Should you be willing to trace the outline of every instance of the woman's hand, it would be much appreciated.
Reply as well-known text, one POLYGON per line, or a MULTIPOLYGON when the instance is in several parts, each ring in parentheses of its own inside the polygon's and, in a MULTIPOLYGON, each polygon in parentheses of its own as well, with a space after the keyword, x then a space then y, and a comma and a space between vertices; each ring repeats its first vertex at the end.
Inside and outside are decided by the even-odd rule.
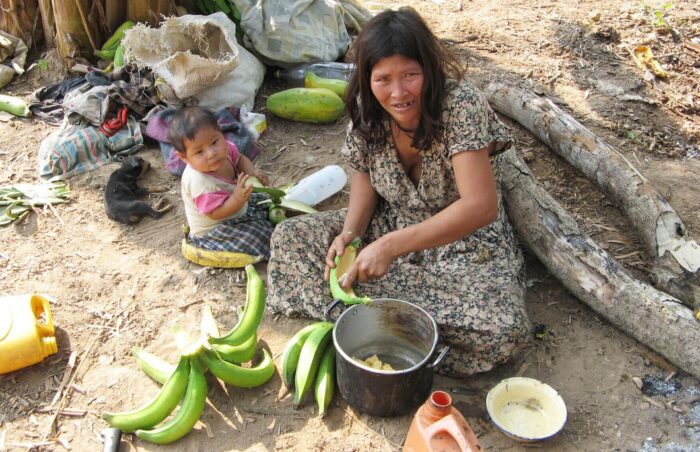
POLYGON ((331 268, 335 268, 335 261, 334 263, 335 256, 342 256, 346 247, 356 236, 352 231, 344 231, 337 235, 331 244, 327 253, 326 260, 326 267, 324 273, 324 279, 328 280, 331 268))
POLYGON ((362 283, 372 279, 376 279, 384 276, 388 271, 391 264, 396 257, 393 252, 386 237, 386 236, 371 243, 362 249, 356 258, 354 263, 341 282, 341 286, 345 289, 350 288, 356 282, 362 283))
POLYGON ((247 182, 250 176, 242 172, 239 176, 232 196, 236 198, 241 204, 245 203, 250 197, 252 193, 253 189, 252 185, 248 186, 247 182))

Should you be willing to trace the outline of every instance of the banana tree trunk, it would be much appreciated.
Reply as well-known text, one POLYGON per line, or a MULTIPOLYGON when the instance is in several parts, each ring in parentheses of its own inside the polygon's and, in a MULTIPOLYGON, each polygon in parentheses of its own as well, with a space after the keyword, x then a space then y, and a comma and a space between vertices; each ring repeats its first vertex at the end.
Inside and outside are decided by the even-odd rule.
POLYGON ((54 17, 51 0, 39 0, 38 5, 40 11, 45 42, 45 46, 47 49, 55 47, 55 34, 56 34, 54 22, 54 17))
POLYGON ((92 50, 94 50, 94 40, 89 36, 87 30, 90 24, 84 24, 81 15, 81 9, 77 7, 80 1, 83 12, 85 9, 84 0, 52 0, 52 5, 54 14, 56 31, 56 46, 60 56, 66 62, 70 64, 73 60, 79 57, 93 59, 92 50))
POLYGON ((31 49, 35 42, 34 36, 35 26, 34 28, 35 19, 38 20, 37 0, 0 0, 0 8, 2 8, 0 15, 0 30, 4 31, 23 40, 27 45, 31 49))
POLYGON ((158 27, 162 20, 162 16, 171 16, 176 14, 175 5, 173 0, 128 0, 126 8, 126 18, 136 22, 145 22, 154 27, 158 27))
POLYGON ((647 249, 655 259, 651 277, 656 287, 676 297, 691 308, 700 309, 700 246, 690 237, 683 222, 668 202, 624 156, 547 99, 504 82, 493 82, 488 85, 485 91, 489 101, 496 110, 520 123, 558 154, 596 183, 616 202, 633 225, 640 232, 647 249))
POLYGON ((105 0, 105 11, 106 21, 109 33, 105 36, 110 36, 126 19, 126 3, 122 0, 105 0))
POLYGON ((538 183, 516 151, 512 149, 504 153, 501 180, 507 211, 522 240, 569 291, 606 319, 636 339, 658 352, 679 367, 700 378, 700 328, 691 311, 681 304, 679 300, 634 278, 611 256, 580 230, 576 222, 538 183))

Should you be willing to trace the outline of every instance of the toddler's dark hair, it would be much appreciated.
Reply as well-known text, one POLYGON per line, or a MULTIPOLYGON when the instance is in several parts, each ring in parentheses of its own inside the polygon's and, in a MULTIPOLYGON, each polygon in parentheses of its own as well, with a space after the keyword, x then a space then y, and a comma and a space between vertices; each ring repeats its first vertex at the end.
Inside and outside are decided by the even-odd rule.
POLYGON ((177 151, 184 153, 186 152, 185 145, 185 140, 192 140, 198 131, 204 128, 213 128, 220 130, 218 124, 217 119, 213 112, 202 107, 190 106, 178 110, 173 116, 168 133, 168 139, 177 151))

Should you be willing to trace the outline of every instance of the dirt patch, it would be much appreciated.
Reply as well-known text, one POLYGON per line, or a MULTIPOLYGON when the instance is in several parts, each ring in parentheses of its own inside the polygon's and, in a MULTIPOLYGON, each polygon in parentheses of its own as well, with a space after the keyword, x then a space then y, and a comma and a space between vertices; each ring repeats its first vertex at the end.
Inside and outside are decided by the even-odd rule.
MULTIPOLYGON (((134 227, 117 224, 105 218, 101 195, 113 165, 70 179, 72 201, 53 210, 40 210, 0 234, 0 278, 4 294, 43 292, 52 295, 59 351, 37 366, 0 376, 0 447, 21 450, 43 442, 52 416, 43 409, 50 404, 63 377, 71 353, 77 353, 77 371, 61 405, 84 415, 58 415, 56 442, 38 449, 99 450, 102 411, 134 408, 155 394, 159 387, 138 369, 129 351, 137 344, 174 362, 177 353, 169 330, 175 323, 195 332, 203 304, 210 303, 222 328, 236 323, 235 309, 245 301, 241 271, 202 269, 185 261, 178 252, 184 215, 179 196, 179 180, 165 172, 159 150, 152 146, 140 154, 154 165, 146 183, 168 186, 163 196, 178 207, 158 221, 147 218, 134 227)), ((620 151, 667 197, 695 238, 700 234, 700 194, 698 66, 700 55, 686 44, 700 44, 700 16, 692 1, 664 2, 555 2, 518 0, 441 2, 436 0, 406 2, 422 12, 433 28, 469 66, 469 77, 480 86, 493 79, 517 79, 551 99, 620 151), (642 43, 649 45, 670 75, 669 82, 651 83, 631 60, 629 50, 642 43)), ((463 380, 436 377, 434 388, 448 390, 488 450, 525 450, 495 429, 484 412, 485 393, 502 378, 519 375, 541 379, 557 389, 567 404, 569 417, 562 434, 540 445, 544 450, 635 450, 674 443, 690 451, 699 443, 698 382, 605 321, 572 296, 533 258, 529 256, 527 306, 534 328, 530 346, 522 356, 495 372, 463 380), (648 375, 680 381, 682 389, 671 396, 646 396, 634 382, 648 375)), ((317 419, 312 403, 295 412, 277 374, 264 387, 248 391, 221 385, 210 379, 209 402, 199 426, 170 450, 399 450, 412 417, 377 418, 357 413, 337 396, 326 419, 317 419)), ((621 261, 639 278, 647 281, 650 261, 637 235, 605 194, 514 123, 505 119, 513 130, 518 147, 543 185, 563 204, 590 236, 614 255, 628 255, 621 261)), ((343 164, 339 154, 348 118, 326 127, 299 124, 268 117, 269 129, 260 140, 265 149, 258 162, 278 185, 294 181, 328 164, 343 164)), ((54 129, 36 120, 22 119, 0 123, 0 184, 35 181, 39 142, 54 129)), ((266 315, 259 336, 277 359, 292 334, 310 321, 266 315)), ((24 95, 49 82, 49 76, 34 69, 7 87, 8 93, 24 95)), ((267 81, 256 102, 261 111, 267 96, 283 87, 279 82, 267 81)), ((156 448, 125 434, 123 450, 152 450, 156 448)), ((347 201, 347 191, 321 204, 321 210, 343 207, 347 201)))

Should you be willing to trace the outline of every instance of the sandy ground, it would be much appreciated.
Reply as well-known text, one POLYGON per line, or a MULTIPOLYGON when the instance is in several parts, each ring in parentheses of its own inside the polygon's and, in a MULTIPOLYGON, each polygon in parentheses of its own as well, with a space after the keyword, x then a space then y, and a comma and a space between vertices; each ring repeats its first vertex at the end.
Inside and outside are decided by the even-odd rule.
MULTIPOLYGON (((222 328, 235 324, 235 310, 246 298, 239 270, 207 270, 183 260, 179 250, 184 213, 179 201, 179 181, 164 170, 159 150, 154 145, 139 154, 154 165, 145 182, 169 187, 166 193, 151 196, 152 203, 163 197, 178 207, 159 220, 146 219, 132 227, 107 220, 102 203, 103 189, 116 164, 70 179, 71 203, 40 211, 0 232, 0 280, 3 294, 46 293, 52 296, 59 351, 36 366, 0 376, 0 449, 100 450, 103 411, 135 408, 154 395, 159 387, 140 371, 129 351, 137 344, 174 362, 177 352, 169 329, 176 323, 196 332, 203 305, 210 304, 222 328), (77 358, 69 382, 52 408, 52 403, 73 353, 77 358)), ((696 239, 700 231, 700 194, 698 65, 700 54, 682 45, 700 40, 700 17, 692 1, 676 1, 666 10, 661 2, 543 1, 416 1, 408 2, 424 15, 436 32, 470 66, 469 77, 478 85, 503 78, 519 79, 542 92, 627 156, 672 204, 696 239), (628 49, 647 41, 671 75, 671 82, 656 90, 629 58, 628 49), (636 95, 654 103, 622 100, 620 94, 636 95)), ((433 389, 448 390, 487 450, 526 450, 524 446, 498 432, 485 414, 485 393, 501 379, 517 375, 536 378, 553 386, 567 403, 568 421, 559 436, 532 446, 551 451, 610 450, 697 450, 700 439, 699 382, 604 320, 572 296, 534 257, 528 255, 527 311, 535 328, 526 353, 494 372, 458 381, 436 376, 433 389), (666 396, 645 395, 634 382, 649 375, 681 383, 679 392, 666 396)), ((210 380, 208 405, 199 424, 188 436, 163 450, 399 450, 413 417, 381 418, 360 414, 337 395, 325 420, 317 417, 312 403, 295 412, 278 374, 262 387, 245 391, 210 380)), ((518 147, 539 179, 599 244, 615 255, 640 279, 648 280, 649 259, 637 235, 604 194, 515 123, 504 119, 512 128, 518 147)), ((274 185, 294 181, 328 164, 343 164, 339 152, 348 118, 327 126, 296 124, 268 116, 269 129, 260 140, 266 150, 256 162, 271 174, 274 185)), ((0 185, 35 181, 39 143, 54 129, 32 118, 0 122, 0 185)), ((288 339, 309 321, 266 314, 258 335, 277 360, 288 339)), ((5 88, 6 92, 22 96, 51 81, 51 75, 35 69, 5 88)), ((130 435, 124 435, 121 450, 161 450, 130 435)), ((271 80, 263 86, 256 102, 263 113, 266 97, 284 86, 271 80)), ((346 205, 347 190, 319 205, 323 211, 346 205)), ((264 276, 265 264, 256 266, 264 276)))

